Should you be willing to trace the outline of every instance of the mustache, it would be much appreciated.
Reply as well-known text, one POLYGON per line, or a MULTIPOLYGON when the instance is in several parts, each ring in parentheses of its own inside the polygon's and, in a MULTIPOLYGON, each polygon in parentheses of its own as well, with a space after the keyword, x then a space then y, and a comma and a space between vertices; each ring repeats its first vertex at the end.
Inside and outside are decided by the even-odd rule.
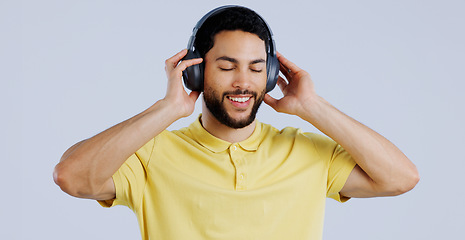
POLYGON ((227 95, 252 95, 256 100, 257 94, 258 96, 257 92, 246 90, 236 89, 238 90, 232 91, 228 91, 224 92, 222 97, 224 98, 227 95))

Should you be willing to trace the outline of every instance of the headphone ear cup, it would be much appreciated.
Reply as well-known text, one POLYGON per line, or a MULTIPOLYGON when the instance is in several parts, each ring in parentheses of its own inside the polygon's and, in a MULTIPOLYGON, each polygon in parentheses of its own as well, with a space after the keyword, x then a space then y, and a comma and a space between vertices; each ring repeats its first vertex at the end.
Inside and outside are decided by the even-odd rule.
POLYGON ((276 85, 278 79, 279 71, 280 67, 279 62, 276 55, 270 55, 268 56, 267 67, 267 75, 266 92, 269 92, 273 90, 276 85))
MULTIPOLYGON (((185 86, 189 89, 193 91, 199 91, 199 92, 203 91, 203 76, 204 78, 203 70, 204 66, 202 61, 202 63, 195 65, 187 67, 183 72, 183 79, 185 86)), ((187 60, 196 58, 200 58, 200 55, 196 52, 188 49, 188 53, 186 55, 183 59, 183 60, 187 60)))

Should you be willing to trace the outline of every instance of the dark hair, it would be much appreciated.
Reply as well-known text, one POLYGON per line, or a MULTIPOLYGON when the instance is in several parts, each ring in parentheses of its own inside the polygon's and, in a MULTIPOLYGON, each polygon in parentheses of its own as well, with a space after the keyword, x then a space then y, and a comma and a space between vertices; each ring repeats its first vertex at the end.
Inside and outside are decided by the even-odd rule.
POLYGON ((255 34, 261 39, 265 41, 266 46, 270 45, 268 43, 269 34, 266 25, 258 14, 248 8, 236 6, 237 7, 228 8, 216 14, 209 17, 202 25, 197 32, 194 44, 196 50, 203 58, 209 50, 213 47, 215 34, 225 30, 240 30, 254 34, 255 34))

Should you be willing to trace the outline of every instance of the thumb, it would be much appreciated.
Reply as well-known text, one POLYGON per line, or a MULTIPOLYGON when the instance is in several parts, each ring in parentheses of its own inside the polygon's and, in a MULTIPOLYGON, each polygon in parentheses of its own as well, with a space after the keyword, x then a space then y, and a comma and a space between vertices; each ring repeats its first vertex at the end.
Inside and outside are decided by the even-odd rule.
POLYGON ((200 94, 200 92, 198 91, 192 91, 189 95, 190 98, 195 102, 196 102, 200 94))
POLYGON ((272 97, 268 94, 266 94, 264 98, 264 102, 271 107, 276 110, 276 108, 278 104, 279 100, 276 99, 272 97))

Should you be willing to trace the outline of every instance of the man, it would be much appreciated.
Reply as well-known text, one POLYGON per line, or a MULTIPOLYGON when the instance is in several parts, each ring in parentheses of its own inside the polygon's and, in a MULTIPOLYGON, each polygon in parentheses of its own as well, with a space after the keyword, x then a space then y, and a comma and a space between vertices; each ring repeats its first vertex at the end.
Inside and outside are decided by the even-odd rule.
POLYGON ((93 137, 77 143, 65 152, 54 173, 55 182, 66 192, 73 196, 98 200, 103 206, 126 205, 133 210, 138 218, 143 239, 321 239, 325 198, 330 197, 342 202, 352 197, 394 196, 406 192, 415 186, 419 179, 416 168, 400 150, 382 136, 342 113, 316 94, 309 74, 278 53, 279 69, 285 78, 279 77, 276 81, 284 96, 278 100, 267 94, 270 40, 266 35, 266 23, 253 11, 240 7, 227 7, 207 18, 196 34, 195 47, 202 57, 182 61, 188 50, 183 50, 166 61, 168 85, 165 97, 143 112, 93 137), (292 128, 279 130, 255 120, 255 114, 262 100, 277 111, 298 116, 316 127, 332 139, 292 128), (202 115, 190 126, 177 131, 164 130, 172 123, 193 113, 200 91, 185 92, 181 80, 183 71, 192 66, 202 66, 204 81, 202 115))

